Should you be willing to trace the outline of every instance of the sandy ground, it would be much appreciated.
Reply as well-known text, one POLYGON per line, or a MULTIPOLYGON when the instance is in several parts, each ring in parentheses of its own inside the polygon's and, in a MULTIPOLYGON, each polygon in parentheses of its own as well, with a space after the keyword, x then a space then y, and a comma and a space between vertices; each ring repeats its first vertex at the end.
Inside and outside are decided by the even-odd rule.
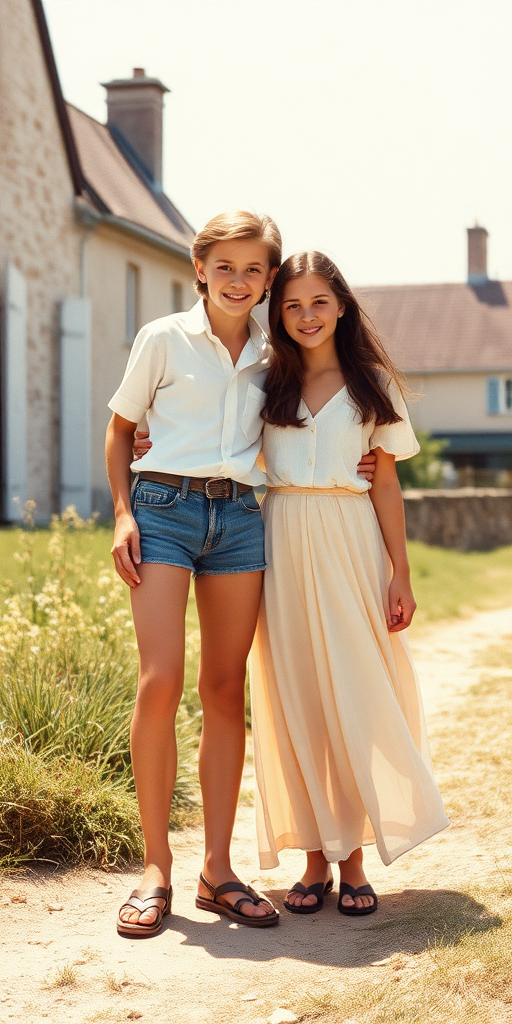
MULTIPOLYGON (((493 848, 476 847, 472 836, 456 824, 385 869, 372 846, 365 853, 366 871, 380 896, 379 914, 358 920, 339 916, 335 896, 327 898, 322 912, 305 918, 289 915, 280 907, 288 886, 302 874, 302 853, 287 851, 273 874, 260 873, 255 852, 252 808, 240 807, 234 838, 234 862, 242 877, 269 893, 282 911, 279 927, 259 931, 242 927, 194 908, 195 884, 201 866, 202 834, 197 828, 173 836, 175 855, 173 915, 157 937, 140 941, 118 937, 115 928, 116 909, 137 882, 136 874, 93 871, 43 872, 2 879, 0 894, 0 1024, 12 1020, 26 1024, 85 1024, 96 1021, 142 1020, 172 1024, 239 1024, 265 1024, 276 1009, 291 1006, 293 993, 360 985, 368 975, 391 970, 401 950, 412 960, 428 940, 403 928, 403 915, 419 905, 438 913, 444 899, 468 901, 460 891, 469 876, 494 869, 493 848), (54 985, 59 970, 73 966, 76 984, 64 987, 54 985)), ((487 612, 431 630, 412 642, 430 726, 445 716, 482 672, 481 657, 486 648, 512 632, 512 609, 487 612)), ((244 786, 251 786, 252 773, 248 766, 244 786)))

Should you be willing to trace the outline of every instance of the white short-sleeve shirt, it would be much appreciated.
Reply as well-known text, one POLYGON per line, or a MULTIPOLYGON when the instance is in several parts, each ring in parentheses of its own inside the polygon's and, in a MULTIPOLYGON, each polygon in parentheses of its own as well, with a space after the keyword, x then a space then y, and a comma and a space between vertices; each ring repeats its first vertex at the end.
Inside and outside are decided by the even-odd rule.
POLYGON ((395 456, 397 461, 413 457, 420 449, 411 425, 406 405, 398 387, 392 380, 387 387, 395 411, 402 418, 401 422, 376 426, 375 421, 362 425, 358 411, 352 402, 345 386, 313 417, 305 403, 301 400, 297 416, 305 421, 305 427, 281 427, 265 424, 263 435, 263 453, 266 469, 268 487, 299 486, 309 488, 326 488, 343 487, 359 493, 369 490, 372 484, 357 474, 357 466, 362 456, 378 446, 395 456))
POLYGON ((264 475, 255 465, 261 446, 261 411, 265 402, 264 381, 272 355, 267 336, 252 316, 249 322, 250 336, 235 366, 227 349, 213 333, 202 298, 189 312, 168 315, 144 326, 135 339, 122 383, 109 404, 111 410, 133 423, 139 423, 146 416, 153 446, 148 453, 132 464, 132 471, 157 471, 187 476, 231 478, 252 486, 266 482, 264 475))

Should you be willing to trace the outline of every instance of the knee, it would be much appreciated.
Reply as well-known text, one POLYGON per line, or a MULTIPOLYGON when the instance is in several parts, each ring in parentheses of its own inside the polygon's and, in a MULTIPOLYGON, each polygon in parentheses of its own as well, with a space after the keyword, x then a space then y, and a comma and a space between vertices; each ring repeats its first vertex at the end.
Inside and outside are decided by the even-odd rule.
POLYGON ((140 673, 136 702, 137 711, 146 715, 169 716, 175 716, 181 698, 183 687, 183 681, 181 677, 168 673, 153 671, 140 673))
POLYGON ((245 704, 245 666, 243 671, 237 672, 221 673, 206 677, 200 677, 199 684, 199 694, 204 710, 213 710, 225 715, 237 717, 244 712, 245 704))

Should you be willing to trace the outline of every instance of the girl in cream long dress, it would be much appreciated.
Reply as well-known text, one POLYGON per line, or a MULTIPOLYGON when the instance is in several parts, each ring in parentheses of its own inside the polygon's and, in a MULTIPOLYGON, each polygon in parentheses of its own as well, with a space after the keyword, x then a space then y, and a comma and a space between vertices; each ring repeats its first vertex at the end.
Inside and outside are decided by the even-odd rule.
POLYGON ((415 455, 419 449, 401 392, 392 380, 387 391, 401 422, 376 426, 374 421, 364 425, 345 385, 313 417, 302 400, 297 414, 304 427, 264 425, 263 447, 268 489, 263 505, 267 565, 261 609, 251 660, 251 686, 257 794, 256 803, 258 845, 261 868, 275 868, 280 850, 289 847, 322 852, 328 862, 344 861, 361 846, 374 842, 385 865, 449 825, 432 772, 419 687, 405 632, 389 632, 386 617, 391 564, 366 480, 357 475, 358 460, 369 450, 379 448, 401 460, 415 455))

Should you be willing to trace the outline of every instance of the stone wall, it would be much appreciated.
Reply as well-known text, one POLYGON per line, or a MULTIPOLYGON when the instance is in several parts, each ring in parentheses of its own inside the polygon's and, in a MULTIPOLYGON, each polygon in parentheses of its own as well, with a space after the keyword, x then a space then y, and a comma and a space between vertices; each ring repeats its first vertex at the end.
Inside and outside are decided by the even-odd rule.
POLYGON ((0 164, 0 298, 4 293, 7 261, 13 262, 27 281, 27 393, 29 416, 27 426, 27 494, 36 500, 39 518, 47 519, 58 502, 59 412, 58 317, 59 303, 68 296, 79 294, 81 233, 73 220, 73 185, 45 61, 30 0, 2 0, 2 26, 0 34, 0 134, 2 141, 2 156, 0 164))
POLYGON ((473 488, 463 488, 448 490, 405 490, 404 494, 407 534, 409 540, 417 540, 428 544, 468 551, 473 550, 487 550, 503 545, 512 544, 512 490, 473 488))

